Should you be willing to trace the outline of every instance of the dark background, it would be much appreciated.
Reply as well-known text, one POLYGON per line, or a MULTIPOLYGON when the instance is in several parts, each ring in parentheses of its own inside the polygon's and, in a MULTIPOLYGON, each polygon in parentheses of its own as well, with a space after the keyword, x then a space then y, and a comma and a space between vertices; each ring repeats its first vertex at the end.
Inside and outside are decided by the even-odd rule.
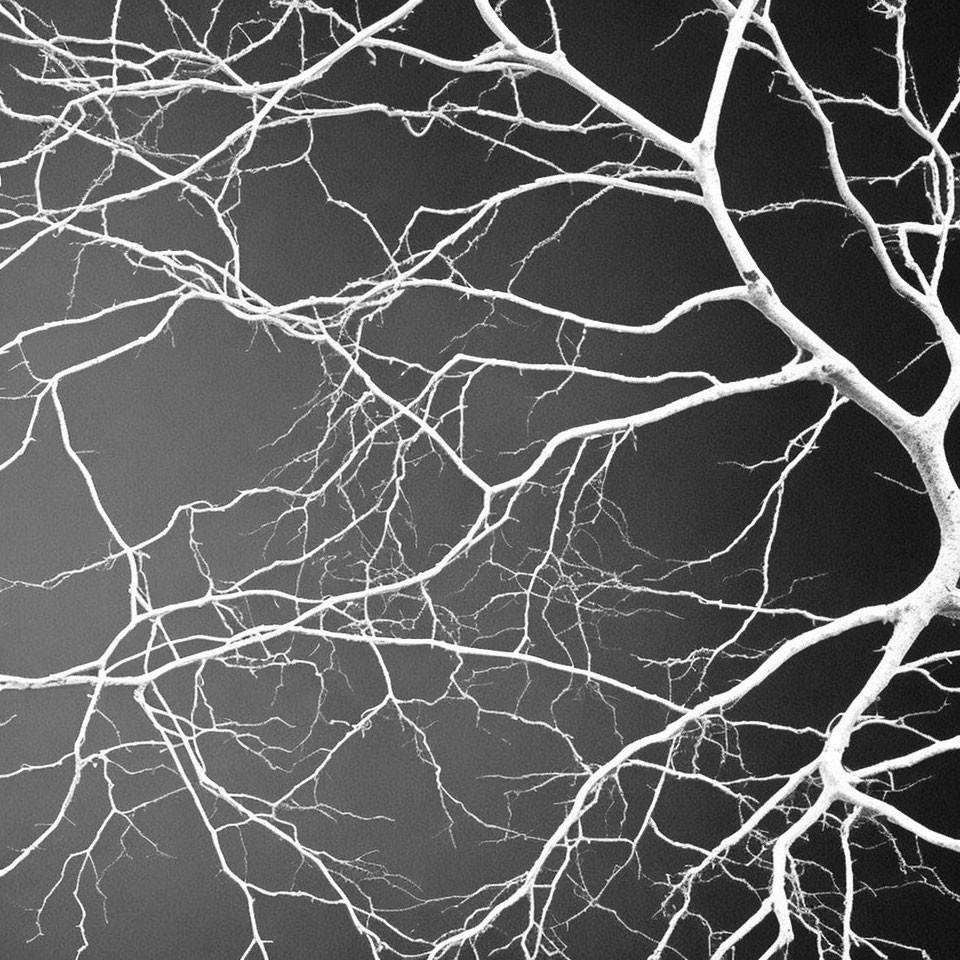
MULTIPOLYGON (((664 717, 539 670, 465 668, 438 651, 383 650, 398 698, 409 700, 406 720, 388 710, 329 764, 321 803, 358 815, 288 813, 306 840, 343 859, 371 851, 415 880, 426 898, 457 894, 521 870, 535 849, 442 805, 422 752, 428 745, 456 796, 489 822, 504 822, 506 780, 480 776, 564 773, 533 798, 515 797, 514 822, 532 835, 548 830, 571 792, 571 745, 536 723, 561 727, 586 763, 600 762, 664 717), (446 687, 452 675, 473 692, 472 700, 446 687)), ((344 372, 324 350, 206 302, 189 302, 143 346, 63 379, 61 394, 73 441, 126 542, 152 539, 185 503, 222 503, 270 478, 308 492, 349 449, 343 435, 323 444, 334 401, 313 399, 344 372), (316 448, 320 467, 295 457, 316 448)), ((75 956, 82 909, 92 958, 242 957, 250 939, 244 899, 219 869, 197 808, 167 765, 129 688, 107 691, 84 750, 143 743, 84 774, 66 822, 25 866, 0 880, 0 956, 13 960, 75 956), (112 798, 131 818, 116 817, 91 849, 112 798)), ((302 163, 249 173, 232 209, 247 288, 274 305, 338 289, 384 268, 369 231, 341 201, 365 212, 391 247, 418 205, 463 205, 546 169, 448 127, 413 139, 394 118, 365 114, 321 122, 309 144, 302 124, 265 132, 247 161, 262 168, 307 154, 323 182, 302 163)), ((809 384, 729 401, 642 430, 611 458, 604 492, 623 512, 623 528, 599 516, 580 558, 654 582, 680 559, 713 552, 751 517, 774 475, 731 465, 778 456, 791 438, 825 411, 827 390, 809 384)), ((909 459, 883 429, 850 403, 837 413, 790 484, 779 525, 772 592, 827 616, 901 596, 921 580, 937 550, 937 527, 924 499, 899 485, 917 483, 909 459)), ((111 541, 62 445, 52 404, 42 403, 29 452, 0 476, 0 675, 41 676, 96 658, 129 617, 124 563, 98 567, 62 582, 48 579, 103 557, 111 541)), ((880 386, 915 413, 930 403, 947 372, 942 350, 923 351, 932 333, 887 287, 864 238, 838 208, 807 206, 741 221, 744 238, 787 305, 880 386)), ((226 659, 203 674, 207 705, 192 716, 225 718, 224 730, 201 738, 210 774, 236 791, 267 794, 294 782, 385 694, 381 671, 365 645, 319 642, 306 651, 285 639, 256 662, 226 659)), ((686 297, 737 277, 701 211, 652 199, 602 196, 530 262, 516 288, 525 296, 612 322, 650 323, 686 297)), ((370 546, 377 528, 339 535, 350 503, 385 495, 390 448, 370 458, 347 492, 299 512, 267 491, 226 512, 196 510, 194 534, 214 579, 323 595, 359 584, 358 558, 372 551, 380 577, 400 567, 370 546), (292 564, 299 544, 335 538, 313 564, 292 564), (263 557, 288 561, 279 571, 253 575, 263 557)), ((657 46, 695 4, 598 1, 557 3, 567 58, 600 84, 683 138, 695 134, 724 34, 720 17, 692 18, 668 44, 657 46)), ((663 695, 695 696, 695 677, 649 667, 732 634, 737 618, 604 585, 588 592, 594 626, 580 636, 560 571, 546 571, 531 653, 582 665, 589 639, 594 666, 663 695)), ((687 391, 689 383, 650 387, 499 370, 480 375, 465 394, 471 467, 490 481, 518 473, 556 429, 654 406, 687 391)), ((744 210, 782 199, 831 196, 818 131, 757 56, 741 56, 725 109, 718 158, 729 205, 744 210)), ((72 750, 88 688, 50 685, 36 692, 3 688, 0 717, 0 844, 8 861, 60 808, 71 767, 53 762, 72 750), (11 777, 26 762, 51 767, 11 777)), ((169 278, 68 232, 41 240, 1 270, 0 313, 4 341, 42 325, 171 289, 169 278)), ((439 290, 411 291, 365 327, 366 348, 435 367, 457 349, 538 362, 557 361, 555 331, 517 308, 498 313, 439 290)), ((691 315, 654 340, 591 334, 581 349, 585 364, 633 376, 682 367, 729 379, 773 371, 792 356, 788 345, 744 305, 727 305, 691 315)), ((467 556, 430 586, 459 640, 498 638, 506 650, 521 638, 523 609, 499 563, 530 571, 549 537, 557 483, 577 452, 570 448, 544 470, 544 488, 525 497, 495 557, 467 556)), ((891 24, 855 3, 778 4, 782 33, 809 82, 854 95, 892 96, 891 24)), ((5 352, 0 458, 18 449, 31 413, 28 370, 40 379, 154 330, 169 300, 30 335, 22 351, 5 352)), ((825 728, 870 671, 885 633, 867 629, 798 662, 738 707, 738 715, 825 728)), ((422 570, 465 530, 479 504, 474 488, 427 454, 409 457, 407 563, 422 570)), ((903 884, 896 859, 874 847, 879 834, 864 841, 863 871, 889 892, 858 900, 858 920, 883 937, 913 937, 947 957, 953 903, 903 884)), ((586 191, 559 187, 507 204, 463 266, 476 284, 504 285, 525 252, 556 229, 586 191)), ((342 908, 275 894, 257 900, 262 933, 280 958, 365 956, 342 908)), ((111 230, 154 249, 188 250, 222 264, 230 254, 199 206, 170 188, 110 212, 111 230)), ((379 51, 376 65, 354 52, 322 79, 322 96, 417 106, 447 78, 379 51)), ((960 28, 951 4, 916 1, 908 35, 918 90, 933 115, 956 91, 960 28)), ((329 890, 274 841, 213 802, 207 808, 233 866, 264 887, 329 890)), ((203 153, 246 117, 246 100, 214 93, 186 95, 152 131, 163 150, 203 153)), ((839 141, 850 173, 892 174, 917 154, 917 144, 898 125, 837 109, 839 141)), ((183 514, 143 561, 155 607, 204 593, 183 514)), ((451 56, 467 56, 491 42, 470 3, 425 3, 405 37, 451 56)), ((49 209, 75 204, 104 167, 104 152, 77 139, 46 159, 41 181, 49 209)), ((662 826, 691 843, 708 842, 737 821, 707 790, 685 784, 663 802, 662 826)), ((681 865, 675 850, 652 845, 641 881, 611 885, 608 901, 643 933, 660 929, 658 879, 681 865)), ((290 614, 277 602, 255 597, 226 624, 210 608, 172 613, 162 624, 188 654, 194 634, 219 635, 290 614)), ((563 931, 573 958, 642 955, 644 938, 597 911, 563 931)), ((956 764, 944 760, 898 802, 929 825, 956 833, 956 764)), ((552 140, 520 131, 512 142, 545 151, 570 170, 635 154, 637 144, 598 136, 552 140)), ((758 538, 737 554, 669 585, 744 598, 754 593, 758 538)), ((15 109, 53 109, 63 94, 39 90, 15 72, 38 70, 34 51, 4 43, 0 90, 15 109)), ((905 677, 879 705, 887 715, 938 710, 914 723, 931 734, 953 732, 956 709, 905 677)), ((770 732, 743 741, 744 762, 761 772, 804 761, 812 744, 770 732)), ((109 5, 30 3, 65 34, 109 35, 109 5)), ((285 76, 298 51, 285 33, 235 66, 250 81, 285 76)), ((922 184, 912 176, 899 188, 859 187, 876 211, 923 216, 922 184)), ((122 28, 160 48, 172 41, 158 4, 124 5, 122 28)), ((556 117, 574 118, 584 105, 553 82, 532 78, 528 102, 556 117)), ((850 764, 916 745, 913 737, 881 726, 855 740, 850 764)), ((717 923, 739 923, 749 896, 716 883, 705 894, 717 923)), ((410 397, 424 378, 368 357, 369 373, 386 390, 410 397)), ((547 33, 538 6, 510 3, 506 18, 527 42, 547 33)), ((6 116, 0 129, 0 161, 12 161, 38 133, 6 116)), ((162 662, 143 627, 117 650, 137 669, 162 662)), ((196 675, 188 670, 157 685, 170 704, 189 713, 196 675)), ((38 166, 33 162, 0 170, 6 196, 27 195, 38 166)), ((409 595, 366 615, 423 626, 409 595)), ((143 175, 121 162, 93 196, 130 189, 143 175)), ((254 30, 277 11, 244 2, 227 12, 254 30)), ((839 855, 827 839, 810 838, 809 858, 835 870, 839 855)), ((627 797, 644 797, 656 778, 638 769, 620 784, 627 797)), ((428 909, 412 928, 426 938, 453 921, 428 909)), ((716 690, 747 669, 736 661, 704 675, 716 690)), ((6 217, 4 245, 23 244, 34 228, 6 217)), ((955 311, 960 293, 951 256, 942 296, 955 311)), ((208 5, 170 5, 196 25, 209 21, 208 5)), ((783 636, 779 622, 750 634, 757 650, 783 636)), ((410 903, 377 881, 368 887, 389 906, 410 903)), ((329 616, 326 627, 349 632, 356 610, 329 616)), ((945 625, 923 640, 933 651, 951 640, 945 625)), ((583 469, 600 467, 608 448, 587 451, 583 469)), ((390 6, 361 3, 365 23, 390 6)), ((433 410, 456 406, 456 382, 433 410)), ((929 863, 956 873, 938 852, 924 851, 929 863)), ((504 940, 480 941, 484 957, 504 940)))

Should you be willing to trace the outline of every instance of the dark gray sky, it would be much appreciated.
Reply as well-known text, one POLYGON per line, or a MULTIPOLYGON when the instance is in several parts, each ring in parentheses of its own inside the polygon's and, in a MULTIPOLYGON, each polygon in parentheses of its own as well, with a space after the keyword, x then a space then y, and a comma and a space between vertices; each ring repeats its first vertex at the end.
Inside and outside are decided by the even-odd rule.
MULTIPOLYGON (((171 663, 166 636, 186 658, 229 636, 292 619, 307 603, 401 574, 428 568, 464 533, 480 505, 477 491, 407 427, 383 427, 380 441, 349 467, 365 426, 390 419, 379 401, 348 411, 363 387, 333 350, 217 306, 209 286, 140 346, 64 378, 59 391, 72 443, 125 542, 143 545, 141 574, 153 606, 185 606, 129 631, 111 657, 118 676, 171 663), (209 578, 218 589, 239 582, 261 595, 198 605, 209 578), (408 521, 383 529, 383 504, 408 521)), ((605 763, 623 741, 664 722, 662 708, 632 703, 538 667, 500 668, 423 648, 373 650, 354 642, 279 632, 205 668, 172 670, 145 695, 156 724, 191 738, 211 777, 264 813, 267 801, 285 796, 282 818, 361 899, 374 896, 409 937, 408 952, 465 918, 481 899, 412 910, 419 898, 453 897, 523 870, 577 788, 578 766, 605 763), (365 856, 411 878, 419 887, 361 874, 365 856), (388 704, 360 731, 359 720, 385 697, 387 675, 406 712, 388 704)), ((725 403, 648 428, 611 454, 602 490, 619 511, 590 520, 589 483, 569 568, 547 565, 528 605, 509 570, 534 571, 556 517, 572 509, 562 479, 601 470, 610 446, 560 450, 497 540, 455 561, 426 587, 331 609, 307 625, 344 635, 375 627, 515 647, 527 636, 532 656, 587 664, 662 695, 694 696, 692 677, 651 668, 733 632, 730 614, 647 598, 628 588, 664 577, 676 559, 714 551, 749 520, 772 475, 732 465, 774 457, 827 407, 827 390, 807 384, 725 403)), ((209 832, 214 829, 230 866, 260 888, 255 914, 278 959, 369 956, 322 873, 209 790, 198 806, 173 767, 188 751, 167 752, 128 687, 105 692, 79 752, 91 758, 62 824, 23 866, 0 879, 0 958, 14 960, 74 957, 83 909, 88 958, 242 958, 250 942, 247 902, 219 868, 209 832)), ((464 206, 546 168, 442 125, 416 139, 395 118, 364 114, 268 130, 243 162, 251 169, 222 204, 240 242, 239 276, 256 308, 342 293, 353 280, 390 271, 361 210, 391 249, 418 206, 464 206)), ((97 659, 129 620, 126 562, 96 563, 117 547, 64 445, 54 403, 42 399, 28 452, 0 477, 0 675, 40 677, 97 659)), ((919 582, 937 548, 936 525, 924 500, 893 482, 915 483, 908 457, 862 412, 847 404, 832 420, 785 497, 773 591, 827 615, 897 597, 919 582)), ((1 359, 0 460, 19 448, 44 378, 151 334, 173 302, 171 276, 70 230, 41 240, 0 271, 0 325, 4 341, 48 323, 1 359), (81 324, 61 324, 127 300, 159 297, 81 324)), ((543 245, 512 288, 522 295, 620 324, 650 323, 686 297, 737 278, 701 211, 664 201, 607 195, 583 209, 558 242, 543 245)), ((892 380, 930 335, 886 287, 864 240, 837 210, 807 208, 742 221, 743 235, 788 305, 910 410, 930 402, 946 371, 935 350, 892 380)), ((693 19, 669 45, 655 47, 694 4, 558 2, 567 58, 602 85, 685 138, 695 132, 723 35, 718 17, 693 19)), ((491 483, 523 470, 546 437, 565 427, 651 408, 688 392, 689 383, 642 386, 503 369, 448 380, 425 407, 451 443, 465 423, 467 463, 491 483)), ((494 311, 445 291, 420 290, 343 325, 341 343, 362 343, 370 382, 408 401, 455 349, 543 364, 574 356, 578 342, 517 306, 494 311)), ((0 691, 0 870, 62 807, 89 687, 0 691), (12 778, 28 762, 50 767, 12 778)), ((718 151, 730 205, 741 208, 825 191, 827 182, 815 128, 799 108, 770 94, 768 66, 747 56, 736 71, 718 151)), ((634 377, 682 366, 727 380, 776 370, 792 351, 744 305, 729 304, 688 317, 655 340, 592 334, 579 347, 583 364, 634 377)), ((891 69, 874 49, 890 35, 882 18, 824 0, 782 10, 784 35, 813 82, 880 95, 891 69)), ((870 669, 882 632, 867 629, 798 663, 741 705, 742 714, 825 728, 870 669)), ((110 231, 165 255, 190 280, 192 256, 223 266, 232 254, 197 197, 173 186, 109 212, 110 231)), ((563 185, 507 204, 458 264, 477 285, 506 285, 522 257, 591 194, 563 185)), ((30 189, 38 175, 48 209, 79 203, 109 158, 102 148, 76 137, 42 161, 2 170, 4 245, 22 244, 36 231, 30 189)), ((222 93, 189 93, 150 123, 151 100, 117 103, 118 124, 141 134, 138 149, 203 154, 249 115, 249 101, 222 93)), ((379 51, 376 64, 355 52, 307 91, 329 101, 374 99, 412 109, 446 80, 440 71, 379 51)), ((958 31, 941 4, 916 3, 916 84, 935 107, 956 70, 958 31)), ((490 43, 470 3, 428 2, 398 37, 462 58, 490 43)), ((683 864, 676 850, 651 842, 637 886, 619 876, 607 893, 628 926, 657 930, 658 880, 683 864)), ((736 825, 736 805, 714 808, 709 789, 668 786, 661 826, 696 845, 736 825)), ((570 143, 520 130, 511 142, 572 169, 634 157, 638 143, 591 135, 570 143)), ((571 958, 643 955, 643 938, 599 911, 563 931, 571 958)), ((5 20, 0 91, 13 110, 54 112, 64 99, 15 75, 40 69, 33 50, 12 44, 5 20)), ((759 539, 738 555, 668 580, 673 589, 755 594, 759 539)), ((588 828, 630 832, 657 777, 634 769, 600 803, 588 828)), ((852 164, 898 164, 917 144, 883 127, 850 123, 840 138, 852 164)), ((904 796, 904 808, 954 830, 955 772, 942 763, 933 782, 904 796)), ((109 37, 109 5, 27 3, 65 34, 109 37)), ((288 76, 298 50, 289 30, 233 66, 250 83, 288 76)), ((761 772, 803 760, 809 743, 768 732, 740 744, 744 762, 761 772)), ((158 3, 121 6, 120 35, 162 49, 175 39, 158 3)), ((279 8, 245 1, 221 9, 209 45, 220 51, 243 12, 252 37, 279 8)), ((529 81, 530 105, 569 122, 583 102, 546 79, 529 81)), ((877 900, 863 915, 885 934, 927 902, 908 892, 877 900)), ((41 128, 5 116, 0 123, 0 161, 11 161, 37 141, 41 128)), ((145 174, 122 159, 88 198, 135 189, 145 174)), ((545 35, 546 20, 515 0, 507 19, 526 40, 545 35)), ((738 887, 708 897, 722 925, 750 899, 738 887)), ((599 845, 582 859, 581 893, 611 871, 599 845)), ((940 706, 904 681, 883 708, 940 706)), ((521 956, 505 922, 505 932, 481 941, 481 956, 521 956)), ((863 763, 901 736, 887 728, 855 744, 863 763)), ((210 23, 212 4, 169 4, 177 12, 198 31, 210 23)), ((315 16, 304 44, 312 57, 331 47, 315 16)), ((916 724, 936 735, 951 727, 955 706, 916 724)), ((448 221, 423 217, 409 243, 424 243, 448 221)), ((736 660, 708 675, 719 690, 746 668, 736 660)), ((751 632, 745 654, 775 642, 769 623, 751 632)), ((808 856, 834 868, 837 852, 812 838, 808 856)), ((223 163, 196 181, 211 196, 223 185, 223 163)), ((876 856, 877 884, 897 883, 896 865, 876 856)), ((900 196, 876 187, 870 201, 897 212, 900 196)), ((558 914, 573 915, 576 889, 557 892, 558 914)), ((491 110, 510 102, 505 87, 480 99, 491 110)), ((956 921, 930 919, 930 946, 956 921)), ((394 5, 360 2, 365 23, 394 5)), ((454 94, 476 99, 480 86, 468 77, 454 94)), ((99 230, 99 214, 82 214, 73 226, 99 230)), ((284 104, 291 110, 319 105, 307 96, 284 104)), ((703 763, 718 761, 708 736, 703 763)))

